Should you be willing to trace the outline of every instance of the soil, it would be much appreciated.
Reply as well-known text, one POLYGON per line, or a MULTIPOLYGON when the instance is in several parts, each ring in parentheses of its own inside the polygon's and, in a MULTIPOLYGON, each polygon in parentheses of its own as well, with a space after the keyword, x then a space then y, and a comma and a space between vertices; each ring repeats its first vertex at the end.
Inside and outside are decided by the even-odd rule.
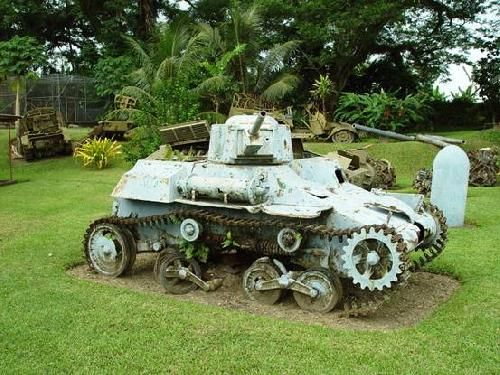
MULTIPOLYGON (((280 319, 324 326, 328 327, 367 330, 389 330, 413 326, 432 314, 436 307, 445 302, 460 286, 458 281, 448 276, 424 272, 416 272, 410 278, 407 286, 394 292, 390 300, 384 303, 376 312, 364 317, 344 317, 342 309, 335 309, 327 314, 312 313, 300 309, 296 304, 290 294, 286 294, 277 304, 271 306, 263 305, 248 299, 244 293, 241 284, 243 265, 227 263, 208 270, 204 276, 215 276, 225 278, 222 286, 215 291, 207 292, 199 290, 183 295, 166 295, 167 298, 172 298, 219 306, 226 308, 243 310, 253 314, 269 316, 280 319)), ((89 269, 88 264, 80 265, 68 270, 70 275, 83 279, 139 291, 165 294, 163 287, 156 281, 153 275, 153 269, 156 258, 156 254, 138 254, 137 259, 131 272, 125 276, 117 278, 108 278, 89 269)))

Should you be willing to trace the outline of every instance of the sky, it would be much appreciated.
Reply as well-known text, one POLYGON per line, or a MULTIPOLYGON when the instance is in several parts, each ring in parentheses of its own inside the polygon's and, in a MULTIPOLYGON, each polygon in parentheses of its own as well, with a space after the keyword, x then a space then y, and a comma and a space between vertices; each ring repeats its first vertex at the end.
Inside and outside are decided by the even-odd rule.
MULTIPOLYGON (((465 64, 450 64, 448 68, 449 73, 449 77, 442 77, 436 82, 436 86, 439 86, 440 91, 449 96, 451 96, 451 93, 457 93, 465 89, 472 84, 472 83, 469 77, 471 76, 472 72, 473 65, 465 64)), ((482 56, 481 51, 473 49, 469 51, 469 58, 472 63, 477 62, 482 56)))

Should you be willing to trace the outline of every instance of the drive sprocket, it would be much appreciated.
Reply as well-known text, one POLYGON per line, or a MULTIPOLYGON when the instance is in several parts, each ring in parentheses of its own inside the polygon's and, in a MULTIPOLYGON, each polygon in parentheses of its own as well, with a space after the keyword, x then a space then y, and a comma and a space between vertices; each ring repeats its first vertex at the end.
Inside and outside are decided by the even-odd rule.
POLYGON ((358 232, 353 233, 347 240, 347 244, 343 247, 341 256, 343 269, 352 280, 353 284, 358 284, 361 289, 378 290, 382 290, 385 288, 391 288, 391 284, 399 281, 398 275, 402 274, 406 266, 406 256, 404 243, 399 241, 399 236, 393 234, 390 229, 374 227, 367 228, 363 228, 358 232))

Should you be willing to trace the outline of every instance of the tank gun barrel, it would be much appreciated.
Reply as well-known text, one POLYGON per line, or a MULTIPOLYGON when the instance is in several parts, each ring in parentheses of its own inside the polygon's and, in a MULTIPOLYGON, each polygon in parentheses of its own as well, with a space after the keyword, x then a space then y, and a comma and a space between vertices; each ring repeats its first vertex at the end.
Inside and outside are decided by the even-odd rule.
POLYGON ((376 129, 358 124, 355 123, 351 126, 356 130, 378 135, 384 137, 395 139, 402 141, 417 141, 434 145, 438 147, 443 148, 452 144, 462 144, 466 142, 462 140, 433 135, 424 134, 408 135, 400 134, 395 132, 376 129))
POLYGON ((459 145, 461 144, 465 144, 466 143, 465 140, 452 138, 441 136, 437 135, 423 134, 423 136, 429 137, 443 141, 447 143, 459 145))
POLYGON ((266 111, 262 111, 258 113, 256 118, 250 130, 249 131, 249 135, 252 137, 257 137, 259 133, 259 131, 264 121, 266 115, 266 111))
POLYGON ((382 136, 383 137, 391 138, 396 139, 403 141, 414 141, 416 137, 412 136, 409 136, 390 131, 386 131, 369 127, 358 124, 354 123, 356 124, 352 124, 352 127, 357 130, 382 136))
POLYGON ((451 144, 440 139, 436 138, 432 136, 428 136, 420 134, 415 135, 415 140, 434 145, 438 147, 443 148, 450 145, 451 144))

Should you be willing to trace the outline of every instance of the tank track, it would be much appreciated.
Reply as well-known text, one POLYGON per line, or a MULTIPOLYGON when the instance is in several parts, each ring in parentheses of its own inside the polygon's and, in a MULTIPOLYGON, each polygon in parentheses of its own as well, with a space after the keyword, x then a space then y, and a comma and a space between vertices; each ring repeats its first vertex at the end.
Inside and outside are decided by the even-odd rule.
POLYGON ((448 239, 448 235, 447 231, 448 227, 443 212, 434 205, 426 203, 425 202, 424 206, 432 216, 436 218, 438 221, 441 232, 437 236, 429 247, 416 250, 420 253, 418 258, 412 262, 410 270, 413 272, 420 270, 427 264, 429 263, 439 256, 442 252, 448 239))
MULTIPOLYGON (((382 229, 386 235, 392 235, 392 241, 396 243, 402 262, 401 268, 402 272, 398 274, 398 280, 391 288, 380 291, 372 291, 362 290, 354 286, 350 287, 350 295, 344 302, 342 316, 364 316, 375 312, 385 301, 389 300, 393 292, 405 284, 412 271, 416 269, 408 256, 406 246, 402 238, 394 229, 384 225, 364 226, 343 230, 336 229, 320 224, 307 224, 275 219, 266 219, 262 220, 254 219, 235 218, 201 209, 179 209, 164 215, 155 215, 144 217, 122 217, 112 216, 104 217, 93 222, 88 228, 84 236, 83 242, 85 255, 90 267, 92 267, 86 245, 94 226, 105 223, 109 224, 122 225, 127 227, 140 226, 149 226, 179 223, 184 218, 192 218, 204 222, 229 227, 243 227, 257 232, 263 227, 288 228, 295 229, 304 235, 311 234, 330 238, 338 237, 345 242, 345 238, 362 229, 368 230, 373 227, 378 231, 382 229)), ((277 245, 273 246, 270 241, 263 241, 259 250, 267 249, 267 255, 291 255, 282 251, 277 245)), ((213 236, 217 239, 220 236, 213 236)))

